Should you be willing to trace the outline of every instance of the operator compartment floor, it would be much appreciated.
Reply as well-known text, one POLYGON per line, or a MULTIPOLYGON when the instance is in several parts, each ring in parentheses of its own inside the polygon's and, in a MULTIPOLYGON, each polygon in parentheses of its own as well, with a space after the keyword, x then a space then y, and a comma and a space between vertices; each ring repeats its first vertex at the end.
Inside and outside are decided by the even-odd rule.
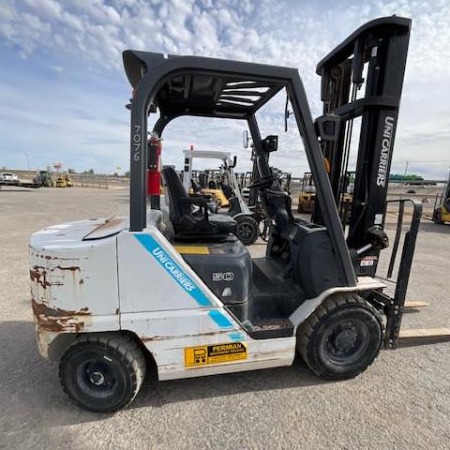
POLYGON ((249 299, 248 318, 244 325, 252 337, 260 339, 266 338, 283 337, 292 336, 294 329, 289 317, 292 313, 304 300, 304 295, 300 288, 292 279, 288 263, 272 258, 258 258, 252 260, 253 264, 253 274, 251 294, 249 299))

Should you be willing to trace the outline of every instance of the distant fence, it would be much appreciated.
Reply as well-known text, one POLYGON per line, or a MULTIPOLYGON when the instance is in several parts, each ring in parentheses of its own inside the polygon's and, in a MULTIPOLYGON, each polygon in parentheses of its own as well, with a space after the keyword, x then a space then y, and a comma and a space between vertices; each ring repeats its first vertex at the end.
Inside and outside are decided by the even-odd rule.
MULTIPOLYGON (((388 195, 396 198, 410 197, 415 198, 426 199, 430 202, 435 200, 436 195, 442 193, 443 186, 448 182, 445 180, 428 180, 399 182, 391 180, 389 184, 389 188, 388 195)), ((74 186, 104 189, 124 188, 128 188, 129 184, 129 179, 125 177, 99 174, 81 174, 77 173, 71 175, 74 186)), ((290 191, 294 200, 302 190, 303 182, 303 178, 292 177, 290 191)), ((16 174, 21 180, 31 180, 36 175, 36 171, 16 170, 5 169, 0 172, 10 172, 16 174)), ((54 181, 56 181, 56 174, 53 174, 54 181)))
MULTIPOLYGON (((74 186, 81 187, 97 188, 102 189, 127 188, 129 185, 129 178, 117 176, 98 174, 77 174, 70 174, 74 186)), ((0 172, 6 172, 16 174, 20 180, 31 180, 35 177, 37 173, 36 171, 18 170, 0 170, 0 172)), ((52 177, 54 182, 57 178, 57 174, 53 172, 52 177)))
POLYGON ((86 187, 104 189, 108 189, 127 188, 129 185, 129 179, 125 177, 118 177, 106 175, 94 174, 71 174, 72 181, 74 186, 81 187, 86 187))

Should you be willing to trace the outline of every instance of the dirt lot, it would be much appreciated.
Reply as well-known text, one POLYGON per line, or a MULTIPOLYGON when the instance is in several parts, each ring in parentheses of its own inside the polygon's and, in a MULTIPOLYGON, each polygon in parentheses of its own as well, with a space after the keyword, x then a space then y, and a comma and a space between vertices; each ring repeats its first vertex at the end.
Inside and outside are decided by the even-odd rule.
MULTIPOLYGON (((127 192, 120 190, 42 189, 31 191, 0 191, 1 247, 0 281, 0 343, 0 448, 17 449, 99 449, 103 448, 188 449, 218 448, 227 449, 247 448, 252 449, 331 449, 391 448, 408 449, 448 449, 450 440, 450 343, 406 348, 395 351, 384 351, 368 371, 354 380, 336 383, 324 383, 315 378, 301 362, 292 367, 204 378, 156 383, 147 382, 130 408, 112 415, 98 415, 85 412, 72 405, 59 387, 56 364, 41 360, 36 349, 29 297, 27 255, 29 235, 35 230, 63 221, 127 213, 127 192)), ((424 221, 419 234, 417 253, 409 291, 409 299, 429 301, 431 306, 420 314, 405 315, 405 326, 426 327, 450 327, 450 305, 448 301, 450 258, 450 226, 440 226, 424 221)), ((254 249, 261 252, 261 243, 254 249)))

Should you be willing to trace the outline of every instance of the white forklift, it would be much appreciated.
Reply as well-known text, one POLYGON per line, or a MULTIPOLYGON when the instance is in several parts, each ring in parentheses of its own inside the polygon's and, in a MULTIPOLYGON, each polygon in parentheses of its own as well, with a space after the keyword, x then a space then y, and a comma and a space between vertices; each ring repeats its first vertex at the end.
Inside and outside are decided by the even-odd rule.
POLYGON ((382 346, 394 349, 398 338, 420 214, 415 213, 402 254, 398 287, 393 298, 384 292, 385 283, 376 278, 377 257, 388 242, 383 230, 386 207, 385 199, 389 162, 392 152, 411 21, 397 16, 372 21, 356 31, 318 65, 327 112, 314 124, 297 69, 207 58, 183 56, 178 57, 140 51, 124 51, 124 66, 134 92, 131 104, 130 179, 130 218, 91 219, 51 226, 32 235, 30 245, 30 270, 32 303, 40 355, 59 362, 59 376, 63 389, 78 406, 96 412, 112 412, 129 404, 139 392, 149 364, 153 364, 159 381, 291 365, 297 352, 313 372, 324 379, 339 380, 357 376, 373 362, 382 346), (266 256, 252 259, 247 248, 233 235, 235 220, 228 216, 218 219, 209 214, 204 199, 190 198, 174 170, 166 166, 163 175, 171 197, 170 219, 179 236, 186 232, 194 240, 186 241, 163 235, 162 211, 147 206, 147 171, 156 161, 147 142, 147 115, 160 111, 153 132, 159 137, 170 120, 185 115, 242 120, 249 128, 255 148, 259 179, 253 181, 275 226, 268 243, 266 256), (315 181, 320 215, 316 223, 292 218, 290 202, 269 165, 270 153, 277 150, 277 136, 261 138, 256 118, 257 111, 282 90, 287 93, 315 181), (353 205, 351 240, 345 240, 319 142, 338 142, 349 117, 361 116, 371 135, 362 144, 366 160, 357 170, 354 201, 358 200, 364 186, 377 191, 378 198, 369 206, 353 205), (330 107, 327 101, 342 67, 354 75, 344 79, 346 87, 360 84, 364 68, 367 75, 366 97, 330 107), (387 138, 390 150, 379 159, 387 138))
POLYGON ((237 157, 232 158, 230 152, 197 150, 184 150, 183 185, 186 191, 189 192, 191 188, 192 172, 193 159, 217 159, 221 161, 220 174, 224 178, 226 186, 230 189, 232 195, 229 197, 229 208, 224 212, 236 221, 236 227, 234 233, 245 245, 251 245, 255 243, 259 234, 259 222, 242 197, 233 169, 236 165, 237 157))

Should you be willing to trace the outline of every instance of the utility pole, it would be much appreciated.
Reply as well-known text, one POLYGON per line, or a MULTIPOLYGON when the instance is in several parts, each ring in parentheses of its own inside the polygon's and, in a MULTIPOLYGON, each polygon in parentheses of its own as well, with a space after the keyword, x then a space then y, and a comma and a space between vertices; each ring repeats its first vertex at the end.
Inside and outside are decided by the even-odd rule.
POLYGON ((30 171, 30 165, 29 158, 29 154, 25 152, 22 153, 25 155, 27 163, 27 170, 30 171))

